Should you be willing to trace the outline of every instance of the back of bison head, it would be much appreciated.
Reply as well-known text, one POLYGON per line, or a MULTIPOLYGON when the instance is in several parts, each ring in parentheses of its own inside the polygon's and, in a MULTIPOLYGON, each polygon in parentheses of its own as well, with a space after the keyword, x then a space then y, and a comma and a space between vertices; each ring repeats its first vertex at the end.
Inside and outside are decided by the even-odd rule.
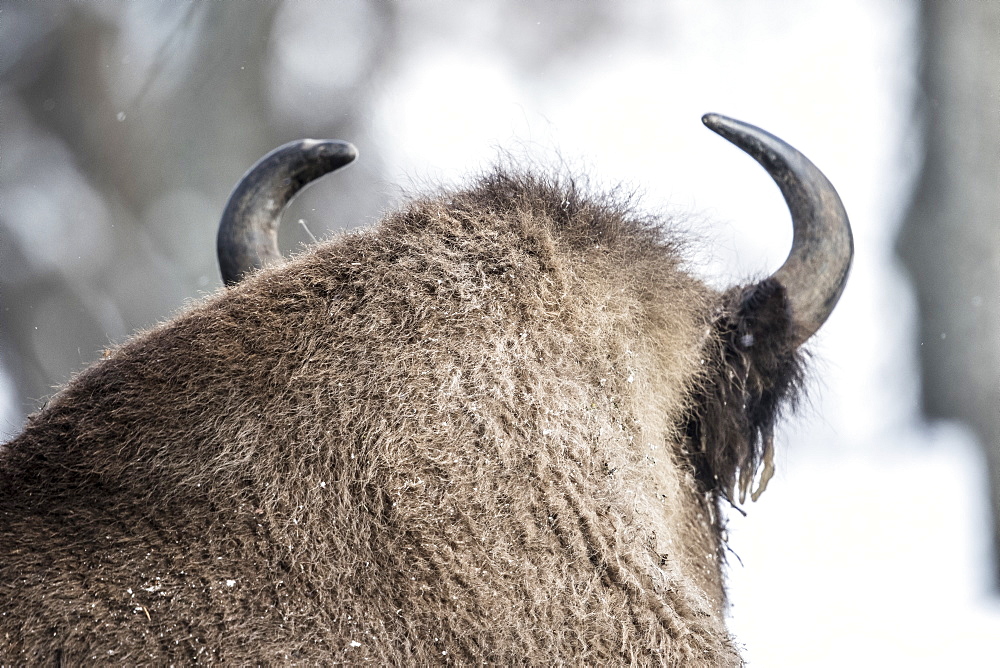
POLYGON ((280 209, 302 184, 353 159, 353 148, 336 142, 295 143, 265 158, 233 193, 220 233, 220 256, 230 287, 152 331, 141 334, 74 379, 5 447, 0 460, 0 663, 181 662, 419 665, 442 662, 717 665, 740 663, 723 621, 720 503, 748 490, 760 462, 769 460, 771 425, 801 377, 796 348, 822 323, 841 291, 850 261, 850 231, 835 193, 819 172, 790 146, 754 127, 712 115, 705 122, 749 151, 775 176, 792 210, 797 239, 786 265, 765 281, 717 293, 683 270, 683 243, 667 220, 641 214, 614 197, 589 197, 572 180, 497 169, 466 189, 417 199, 373 228, 325 243, 282 265, 272 235, 280 209))

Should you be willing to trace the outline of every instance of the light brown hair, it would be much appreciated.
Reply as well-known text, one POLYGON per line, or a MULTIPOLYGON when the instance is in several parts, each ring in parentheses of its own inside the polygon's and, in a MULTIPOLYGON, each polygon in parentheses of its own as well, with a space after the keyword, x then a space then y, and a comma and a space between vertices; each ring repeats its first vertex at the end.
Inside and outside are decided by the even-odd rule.
POLYGON ((498 169, 466 189, 422 197, 367 231, 344 235, 277 267, 265 269, 122 346, 69 383, 0 454, 0 662, 299 664, 421 665, 443 663, 724 666, 741 663, 723 622, 722 527, 718 505, 751 476, 764 455, 777 413, 801 377, 782 287, 771 281, 717 293, 685 271, 672 221, 645 215, 612 196, 589 196, 573 180, 498 169))

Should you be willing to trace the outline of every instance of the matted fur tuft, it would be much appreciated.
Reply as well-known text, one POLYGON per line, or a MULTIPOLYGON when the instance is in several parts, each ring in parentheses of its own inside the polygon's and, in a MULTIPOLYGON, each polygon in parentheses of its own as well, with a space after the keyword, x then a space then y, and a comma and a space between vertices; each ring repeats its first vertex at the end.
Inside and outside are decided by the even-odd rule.
POLYGON ((717 502, 744 471, 755 469, 781 404, 799 379, 780 288, 763 284, 719 294, 684 271, 669 222, 638 214, 612 197, 587 196, 575 181, 497 169, 466 189, 420 198, 368 230, 324 243, 281 267, 263 270, 124 345, 71 381, 0 454, 0 663, 225 663, 425 665, 443 663, 724 666, 741 662, 725 626, 717 502))
MULTIPOLYGON (((721 312, 714 325, 716 336, 712 337, 708 357, 716 362, 712 379, 696 394, 686 431, 693 445, 692 452, 702 485, 730 503, 743 502, 762 463, 770 458, 774 427, 783 410, 794 408, 802 389, 804 376, 802 355, 794 346, 793 329, 784 288, 771 278, 755 284, 731 289, 725 293, 721 312)), ((762 475, 754 500, 767 484, 771 471, 767 470, 762 475)))

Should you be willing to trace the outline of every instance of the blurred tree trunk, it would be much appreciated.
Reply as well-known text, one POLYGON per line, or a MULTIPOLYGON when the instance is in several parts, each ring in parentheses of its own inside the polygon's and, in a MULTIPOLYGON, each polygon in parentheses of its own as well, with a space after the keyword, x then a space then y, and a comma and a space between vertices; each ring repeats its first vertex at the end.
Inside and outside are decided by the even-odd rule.
MULTIPOLYGON (((230 186, 218 177, 234 156, 225 149, 234 144, 242 147, 239 164, 248 165, 267 149, 267 109, 259 84, 275 7, 265 3, 227 14, 222 4, 190 5, 173 32, 191 35, 199 51, 196 62, 213 62, 214 69, 194 72, 167 100, 148 100, 140 92, 126 109, 113 101, 114 93, 104 74, 107 58, 121 26, 83 6, 43 2, 27 7, 22 20, 36 19, 53 27, 46 40, 27 56, 33 75, 20 77, 7 93, 16 95, 39 137, 56 137, 63 143, 112 214, 110 219, 93 223, 107 228, 114 249, 108 266, 90 266, 86 279, 68 269, 55 270, 26 265, 19 276, 6 270, 0 280, 0 303, 4 316, 3 355, 27 414, 73 371, 99 357, 101 349, 136 326, 152 325, 194 292, 184 267, 169 264, 147 240, 150 233, 141 228, 144 211, 172 184, 217 191, 221 200, 230 186), (256 85, 229 85, 223 74, 237 73, 256 85), (52 319, 39 311, 42 306, 60 315, 59 333, 53 333, 52 319), (175 127, 192 115, 202 120, 199 126, 175 127), (100 317, 101 306, 118 317, 100 317)), ((161 83, 155 66, 136 75, 151 88, 161 83)), ((172 37, 166 37, 159 59, 168 62, 174 57, 172 37)), ((179 220, 175 235, 188 232, 179 220)), ((17 249, 7 248, 4 255, 17 255, 17 249)), ((201 254, 188 253, 185 258, 201 259, 201 254)), ((72 220, 72 210, 60 214, 72 220)))
MULTIPOLYGON (((26 34, 0 61, 0 146, 6 149, 0 168, 0 361, 15 387, 21 416, 30 413, 75 371, 100 357, 103 348, 163 319, 197 293, 220 285, 215 257, 215 224, 231 187, 250 165, 273 147, 304 135, 351 139, 364 147, 365 161, 337 178, 333 193, 337 223, 365 221, 384 205, 380 191, 364 185, 379 181, 380 161, 369 136, 373 85, 395 52, 395 6, 386 0, 365 0, 333 6, 340 31, 363 35, 372 46, 367 61, 354 68, 358 80, 345 82, 344 102, 312 123, 284 121, 274 102, 273 80, 289 75, 274 70, 275 40, 289 39, 275 33, 277 18, 295 3, 166 3, 150 0, 127 3, 66 3, 61 0, 34 0, 3 16, 3 27, 26 34), (44 228, 37 220, 47 209, 63 224, 44 228), (100 239, 100 253, 89 253, 78 237, 100 239), (81 193, 94 201, 84 216, 81 193), (32 146, 19 153, 10 146, 32 146), (13 206, 15 199, 33 206, 13 206)), ((307 64, 334 80, 344 79, 343 64, 322 59, 323 50, 307 64)), ((283 248, 292 250, 296 226, 284 225, 283 248)), ((0 425, 0 437, 20 431, 9 419, 0 425)), ((312 229, 320 236, 327 216, 317 216, 312 229)), ((291 104, 311 105, 309 89, 291 104)))
POLYGON ((973 428, 985 448, 990 474, 996 585, 1000 586, 1000 335, 1000 110, 1000 3, 953 0, 922 0, 923 44, 921 111, 925 129, 925 156, 923 169, 910 211, 900 235, 898 250, 916 285, 920 310, 920 350, 923 384, 922 403, 928 418, 957 418, 973 428))

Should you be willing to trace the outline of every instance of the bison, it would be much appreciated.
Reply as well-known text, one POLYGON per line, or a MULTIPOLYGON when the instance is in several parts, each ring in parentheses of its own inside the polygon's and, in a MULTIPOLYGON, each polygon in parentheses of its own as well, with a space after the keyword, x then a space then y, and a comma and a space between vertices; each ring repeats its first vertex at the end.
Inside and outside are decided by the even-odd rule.
POLYGON ((595 194, 562 171, 543 175, 508 164, 481 175, 471 186, 419 197, 369 230, 342 235, 282 264, 274 235, 283 205, 306 183, 353 160, 357 152, 343 141, 302 141, 283 146, 251 169, 229 199, 218 234, 219 258, 227 288, 119 347, 68 382, 3 450, 0 462, 0 665, 106 663, 336 664, 739 665, 740 655, 724 624, 724 505, 760 491, 769 476, 774 421, 801 391, 801 344, 823 324, 843 290, 854 249, 848 219, 834 188, 814 165, 788 144, 756 127, 715 114, 702 121, 759 161, 776 181, 792 213, 795 241, 786 263, 770 277, 717 292, 684 269, 685 240, 671 220, 639 212, 626 196, 595 194))

